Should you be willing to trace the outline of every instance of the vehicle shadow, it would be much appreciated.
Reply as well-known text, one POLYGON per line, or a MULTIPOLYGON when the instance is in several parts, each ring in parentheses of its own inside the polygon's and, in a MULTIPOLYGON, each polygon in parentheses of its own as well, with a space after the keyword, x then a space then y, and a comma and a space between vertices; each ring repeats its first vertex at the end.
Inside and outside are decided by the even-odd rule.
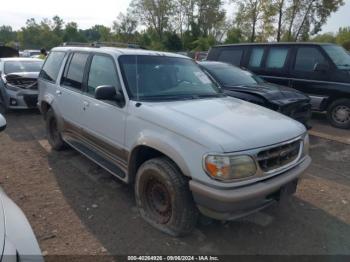
POLYGON ((13 110, 8 112, 5 116, 7 123, 7 127, 5 133, 13 140, 21 142, 36 140, 45 139, 46 135, 45 134, 45 128, 42 128, 45 124, 40 114, 39 110, 35 109, 25 110, 13 110))
POLYGON ((65 198, 87 229, 100 241, 110 254, 116 255, 135 254, 157 254, 209 254, 213 255, 238 254, 350 254, 350 225, 302 200, 297 196, 293 197, 282 205, 273 206, 264 211, 236 221, 225 223, 214 221, 207 225, 199 224, 196 230, 191 235, 181 238, 171 237, 154 229, 141 219, 135 206, 132 186, 127 186, 87 159, 74 151, 70 150, 61 152, 51 152, 48 156, 49 165, 65 198))

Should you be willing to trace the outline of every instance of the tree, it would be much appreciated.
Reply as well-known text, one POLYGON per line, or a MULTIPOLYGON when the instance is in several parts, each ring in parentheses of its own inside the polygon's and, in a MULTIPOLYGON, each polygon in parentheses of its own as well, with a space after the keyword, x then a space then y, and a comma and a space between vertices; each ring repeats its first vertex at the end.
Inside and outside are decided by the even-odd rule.
POLYGON ((164 36, 163 45, 165 48, 167 50, 176 52, 177 51, 181 51, 183 48, 181 38, 174 32, 165 32, 164 36))
POLYGON ((343 46, 345 48, 349 50, 350 50, 350 27, 346 27, 342 28, 339 28, 339 30, 336 36, 336 43, 343 46))
POLYGON ((137 19, 133 17, 131 13, 129 12, 125 15, 122 13, 120 13, 115 21, 113 21, 113 30, 118 34, 131 35, 134 33, 135 33, 138 23, 137 19))
POLYGON ((325 33, 323 34, 317 35, 311 39, 311 41, 316 42, 330 43, 334 43, 336 42, 336 38, 334 34, 332 33, 325 33))
POLYGON ((0 26, 0 43, 6 44, 12 42, 16 40, 16 32, 14 32, 11 26, 10 26, 2 25, 4 26, 0 26))
POLYGON ((130 5, 131 11, 135 16, 139 18, 139 22, 155 30, 160 40, 162 40, 164 31, 168 28, 169 24, 168 23, 172 14, 173 10, 173 3, 168 0, 133 0, 130 5))
POLYGON ((231 44, 236 43, 245 42, 245 40, 242 33, 241 29, 234 27, 230 29, 229 29, 226 36, 225 43, 227 44, 231 44))
POLYGON ((83 34, 78 31, 78 27, 77 23, 73 22, 70 22, 66 24, 63 37, 63 41, 66 42, 85 42, 87 41, 83 34))
POLYGON ((273 6, 272 0, 231 0, 238 5, 238 11, 236 15, 235 24, 236 28, 241 28, 246 34, 250 42, 255 42, 258 30, 261 29, 260 34, 264 36, 264 30, 271 30, 271 22, 272 22, 270 18, 274 16, 276 10, 273 6))
POLYGON ((287 29, 284 33, 284 40, 289 41, 305 40, 311 35, 315 35, 321 31, 322 27, 326 22, 328 18, 332 13, 337 11, 339 7, 344 4, 344 0, 287 0, 284 5, 285 19, 287 25, 287 29))

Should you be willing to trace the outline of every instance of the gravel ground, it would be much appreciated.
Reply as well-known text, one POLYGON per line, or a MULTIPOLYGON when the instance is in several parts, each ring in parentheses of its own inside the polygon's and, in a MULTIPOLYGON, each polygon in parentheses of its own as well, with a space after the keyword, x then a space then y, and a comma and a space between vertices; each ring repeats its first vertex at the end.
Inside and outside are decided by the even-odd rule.
POLYGON ((123 184, 96 165, 75 151, 52 152, 45 138, 44 124, 39 113, 34 112, 18 112, 7 114, 8 126, 6 131, 0 134, 0 183, 9 196, 20 206, 27 216, 34 230, 44 255, 143 254, 212 254, 286 254, 290 255, 311 254, 350 254, 350 145, 312 137, 311 144, 312 165, 302 181, 296 195, 282 205, 275 205, 263 211, 240 220, 228 223, 214 222, 208 225, 199 225, 193 234, 184 238, 176 238, 170 237, 152 228, 140 218, 135 207, 132 187, 123 184))

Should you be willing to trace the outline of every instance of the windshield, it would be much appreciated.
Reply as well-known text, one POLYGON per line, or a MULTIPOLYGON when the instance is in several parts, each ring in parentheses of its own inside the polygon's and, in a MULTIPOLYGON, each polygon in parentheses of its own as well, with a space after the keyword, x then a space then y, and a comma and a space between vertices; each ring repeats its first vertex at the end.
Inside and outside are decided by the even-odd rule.
POLYGON ((248 71, 245 71, 241 69, 231 65, 225 64, 203 64, 203 66, 220 84, 228 86, 229 86, 252 85, 262 83, 263 81, 262 79, 248 71))
POLYGON ((221 91, 199 67, 198 65, 191 60, 183 58, 161 56, 123 55, 119 59, 121 70, 131 99, 142 100, 153 99, 151 100, 170 99, 195 98, 220 96, 221 91))
POLYGON ((329 56, 331 59, 339 69, 350 69, 350 57, 343 47, 342 49, 342 47, 335 45, 324 45, 323 48, 329 56))
POLYGON ((7 74, 25 72, 39 72, 43 63, 44 62, 38 61, 10 61, 4 63, 4 73, 7 74))

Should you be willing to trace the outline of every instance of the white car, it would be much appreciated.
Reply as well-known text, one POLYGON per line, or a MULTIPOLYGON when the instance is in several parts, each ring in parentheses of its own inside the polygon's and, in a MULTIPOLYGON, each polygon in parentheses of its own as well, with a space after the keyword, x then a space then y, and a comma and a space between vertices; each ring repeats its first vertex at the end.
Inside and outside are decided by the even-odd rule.
MULTIPOLYGON (((32 229, 26 217, 19 207, 8 197, 4 191, 0 188, 0 258, 1 262, 23 261, 42 262, 44 261, 37 241, 32 229)), ((6 120, 0 113, 0 132, 6 128, 6 120)))
POLYGON ((39 77, 39 107, 46 121, 48 139, 53 149, 60 150, 70 145, 123 181, 134 184, 137 205, 143 218, 153 226, 172 235, 179 236, 189 233, 195 226, 199 212, 210 217, 223 220, 231 220, 261 209, 295 192, 299 178, 310 164, 308 135, 303 125, 281 114, 247 102, 224 95, 219 87, 189 58, 175 54, 152 51, 103 47, 65 47, 54 48, 46 60, 39 77))

